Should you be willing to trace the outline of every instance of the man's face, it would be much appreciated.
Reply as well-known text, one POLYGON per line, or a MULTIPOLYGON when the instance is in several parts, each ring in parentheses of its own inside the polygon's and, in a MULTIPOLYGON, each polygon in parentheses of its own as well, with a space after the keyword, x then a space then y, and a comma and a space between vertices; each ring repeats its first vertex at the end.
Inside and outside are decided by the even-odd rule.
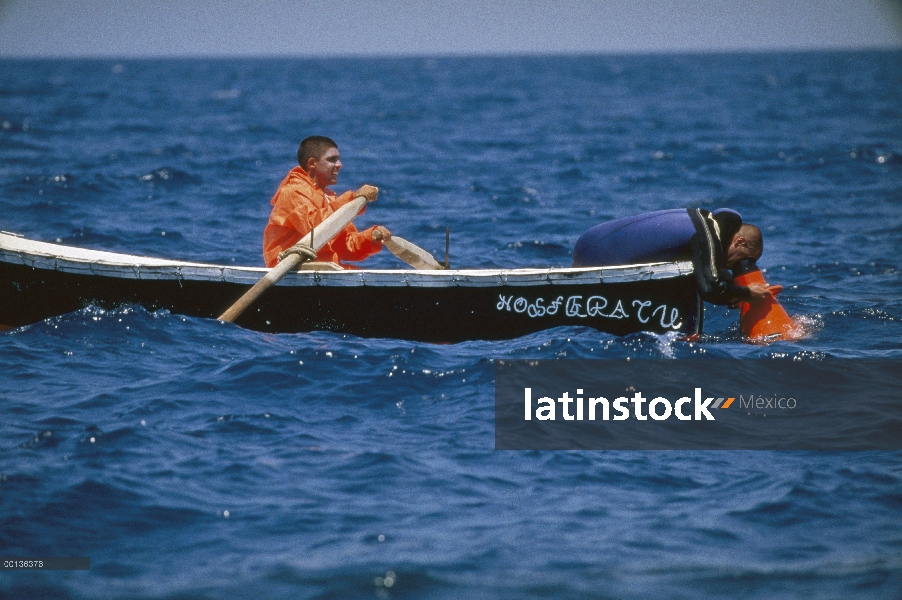
POLYGON ((338 174, 342 166, 338 149, 333 147, 328 150, 318 159, 313 162, 312 169, 308 169, 308 172, 314 180, 318 187, 322 189, 337 183, 338 174))
POLYGON ((747 239, 737 234, 733 239, 725 254, 724 259, 725 266, 731 269, 742 260, 749 258, 759 259, 762 254, 753 252, 747 239))

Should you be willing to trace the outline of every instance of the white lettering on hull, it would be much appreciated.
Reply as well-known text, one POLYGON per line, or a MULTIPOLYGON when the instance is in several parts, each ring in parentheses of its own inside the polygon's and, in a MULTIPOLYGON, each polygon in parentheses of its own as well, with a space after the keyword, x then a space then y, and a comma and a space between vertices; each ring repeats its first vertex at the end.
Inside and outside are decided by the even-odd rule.
POLYGON ((497 311, 523 313, 532 318, 556 315, 562 307, 567 317, 588 318, 622 319, 631 317, 625 307, 635 309, 634 317, 643 325, 656 318, 662 328, 678 330, 682 325, 678 308, 661 304, 652 309, 653 302, 639 299, 625 302, 619 299, 612 301, 603 296, 594 295, 587 298, 583 296, 558 296, 551 300, 541 297, 530 302, 526 297, 499 295, 499 300, 496 306, 497 311))

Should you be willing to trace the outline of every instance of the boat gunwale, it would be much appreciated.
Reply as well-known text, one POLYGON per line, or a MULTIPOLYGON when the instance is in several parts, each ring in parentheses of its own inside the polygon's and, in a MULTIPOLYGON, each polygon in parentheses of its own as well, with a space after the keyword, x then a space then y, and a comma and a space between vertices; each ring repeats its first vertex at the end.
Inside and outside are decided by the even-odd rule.
MULTIPOLYGON (((289 272, 277 285, 284 286, 317 286, 340 287, 372 286, 387 287, 496 287, 550 285, 581 285, 607 283, 626 283, 679 277, 691 274, 693 270, 691 260, 605 267, 553 267, 539 268, 420 270, 398 269, 313 270, 289 272)), ((0 262, 79 275, 145 280, 211 281, 248 285, 255 283, 270 270, 264 267, 231 266, 173 260, 87 249, 33 240, 0 231, 0 262)))

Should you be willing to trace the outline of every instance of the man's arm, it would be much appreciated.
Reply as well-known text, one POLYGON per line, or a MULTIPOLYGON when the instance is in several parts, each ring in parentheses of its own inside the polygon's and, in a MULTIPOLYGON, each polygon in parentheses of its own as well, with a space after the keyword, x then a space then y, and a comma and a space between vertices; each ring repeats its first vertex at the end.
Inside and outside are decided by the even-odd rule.
MULTIPOLYGON (((333 209, 336 209, 351 201, 357 197, 364 197, 368 203, 374 202, 378 196, 378 188, 371 185, 363 185, 357 190, 352 192, 350 191, 345 192, 338 196, 331 199, 330 204, 333 209)), ((365 211, 365 207, 361 211, 360 215, 365 211)))
MULTIPOLYGON (((391 232, 383 226, 377 225, 363 231, 358 231, 353 225, 349 225, 344 241, 344 250, 342 260, 353 261, 362 260, 382 250, 382 243, 391 239, 391 232)), ((355 192, 342 195, 343 204, 353 197, 365 197, 368 203, 375 201, 378 196, 378 188, 371 185, 364 185, 355 192), (343 199, 348 195, 350 199, 343 199)))

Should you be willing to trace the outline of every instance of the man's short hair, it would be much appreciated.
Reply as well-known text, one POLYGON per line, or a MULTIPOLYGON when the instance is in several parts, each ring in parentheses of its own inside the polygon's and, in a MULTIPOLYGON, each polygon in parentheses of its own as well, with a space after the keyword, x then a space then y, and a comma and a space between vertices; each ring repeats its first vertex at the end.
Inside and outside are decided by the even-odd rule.
POLYGON ((336 143, 330 138, 323 136, 311 136, 306 138, 300 143, 297 154, 298 163, 301 167, 305 167, 309 158, 320 159, 329 149, 338 147, 336 143))

